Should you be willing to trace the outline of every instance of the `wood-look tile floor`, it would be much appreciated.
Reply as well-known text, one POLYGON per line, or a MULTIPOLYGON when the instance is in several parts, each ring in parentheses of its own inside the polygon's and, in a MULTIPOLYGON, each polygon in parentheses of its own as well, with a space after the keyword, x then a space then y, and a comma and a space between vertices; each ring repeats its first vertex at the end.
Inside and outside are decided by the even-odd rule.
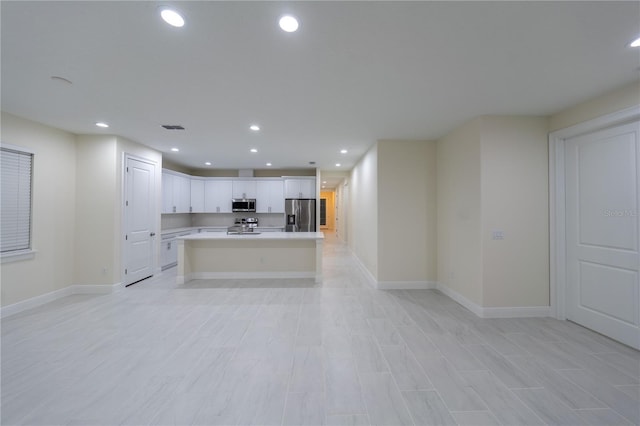
POLYGON ((2 425, 487 425, 640 425, 640 353, 574 324, 547 318, 525 319, 480 319, 442 294, 434 290, 376 291, 368 286, 344 246, 329 238, 324 247, 325 280, 320 286, 309 280, 227 280, 195 281, 176 287, 174 271, 106 296, 72 296, 2 320, 2 425))

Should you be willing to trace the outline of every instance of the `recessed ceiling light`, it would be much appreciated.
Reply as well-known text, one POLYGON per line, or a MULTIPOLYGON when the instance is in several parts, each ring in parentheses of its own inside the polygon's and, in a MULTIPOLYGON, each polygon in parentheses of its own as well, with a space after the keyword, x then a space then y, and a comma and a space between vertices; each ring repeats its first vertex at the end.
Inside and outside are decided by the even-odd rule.
POLYGON ((289 15, 285 15, 281 17, 279 21, 279 25, 282 30, 286 32, 294 32, 298 30, 299 24, 297 20, 294 16, 289 15))
POLYGON ((94 124, 98 127, 104 128, 108 128, 110 126, 106 123, 102 122, 97 122, 94 124))
POLYGON ((328 182, 326 181, 322 181, 323 184, 326 184, 328 182))
POLYGON ((260 126, 254 124, 250 126, 250 130, 254 131, 256 132, 260 130, 260 126))
POLYGON ((205 161, 205 165, 210 166, 211 166, 212 163, 207 161, 206 163, 205 161))
POLYGON ((170 149, 172 150, 171 151, 175 152, 179 152, 179 148, 174 147, 170 149))
POLYGON ((272 165, 273 164, 269 162, 267 163, 266 164, 267 167, 271 167, 272 165))
POLYGON ((339 152, 342 154, 345 154, 349 152, 347 151, 349 150, 343 149, 339 152))
POLYGON ((322 187, 323 189, 326 188, 323 184, 322 187))
POLYGON ((180 27, 184 26, 185 22, 183 17, 179 13, 172 9, 162 9, 161 14, 162 19, 167 23, 172 26, 176 27, 180 27))
POLYGON ((252 153, 257 153, 258 151, 257 149, 253 148, 251 148, 250 151, 252 153))
POLYGON ((340 163, 336 163, 336 167, 340 167, 342 165, 340 163))
POLYGON ((640 47, 640 37, 636 39, 629 44, 630 47, 640 47))

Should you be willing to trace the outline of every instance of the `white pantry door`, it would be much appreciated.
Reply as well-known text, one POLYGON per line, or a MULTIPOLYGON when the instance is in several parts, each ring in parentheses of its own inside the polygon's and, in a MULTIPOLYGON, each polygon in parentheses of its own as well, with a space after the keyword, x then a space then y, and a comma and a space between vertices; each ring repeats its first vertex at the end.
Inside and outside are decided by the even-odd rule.
POLYGON ((154 264, 155 218, 155 164, 128 157, 125 162, 125 215, 125 246, 123 263, 125 270, 124 285, 128 285, 149 277, 153 275, 154 264))
POLYGON ((566 252, 567 256, 566 307, 566 318, 635 348, 640 348, 639 220, 638 213, 640 178, 640 148, 639 143, 640 123, 636 122, 572 138, 565 140, 566 204, 566 252))

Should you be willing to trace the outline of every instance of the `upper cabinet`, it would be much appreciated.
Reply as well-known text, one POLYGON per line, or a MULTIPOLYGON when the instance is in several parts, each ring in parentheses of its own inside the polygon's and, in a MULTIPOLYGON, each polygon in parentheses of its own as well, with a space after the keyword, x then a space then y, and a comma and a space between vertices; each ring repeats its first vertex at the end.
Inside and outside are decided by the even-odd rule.
POLYGON ((219 180, 207 179, 205 182, 204 192, 205 190, 204 208, 207 213, 232 213, 232 180, 219 180))
POLYGON ((162 194, 163 198, 162 203, 162 213, 186 213, 190 212, 191 203, 190 198, 190 178, 184 175, 163 170, 162 175, 162 194))
POLYGON ((316 198, 316 182, 314 177, 297 177, 295 178, 285 178, 284 183, 284 188, 285 198, 301 199, 308 198, 316 198))
POLYGON ((257 199, 257 184, 256 180, 246 179, 248 180, 233 180, 232 187, 232 198, 237 199, 257 199))
POLYGON ((284 213, 285 209, 284 196, 284 183, 281 179, 265 180, 257 180, 256 213, 284 213))
POLYGON ((210 178, 194 176, 190 176, 170 170, 163 169, 162 176, 162 213, 232 213, 232 199, 256 199, 256 213, 285 213, 285 198, 301 199, 316 197, 316 177, 287 177, 283 179, 274 177, 256 178, 210 178))
POLYGON ((205 212, 205 180, 201 178, 190 178, 190 185, 191 205, 190 212, 195 213, 201 213, 205 212))

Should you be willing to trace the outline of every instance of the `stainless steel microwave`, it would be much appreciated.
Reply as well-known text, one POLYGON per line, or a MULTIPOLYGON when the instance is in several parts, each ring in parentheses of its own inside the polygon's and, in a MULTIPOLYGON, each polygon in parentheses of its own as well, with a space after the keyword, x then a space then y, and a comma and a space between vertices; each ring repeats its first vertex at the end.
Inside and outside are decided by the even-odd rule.
POLYGON ((232 199, 232 212, 256 212, 256 199, 232 199))

